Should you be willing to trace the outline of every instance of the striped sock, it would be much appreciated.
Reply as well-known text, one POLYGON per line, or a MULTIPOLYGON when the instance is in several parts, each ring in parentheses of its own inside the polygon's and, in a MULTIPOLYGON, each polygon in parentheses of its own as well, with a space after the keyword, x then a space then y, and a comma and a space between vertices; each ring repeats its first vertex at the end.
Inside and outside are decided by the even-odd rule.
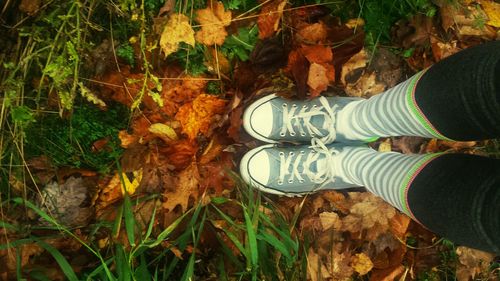
POLYGON ((338 113, 336 127, 337 133, 349 140, 365 140, 377 137, 400 136, 417 136, 443 139, 447 139, 436 130, 423 114, 416 103, 414 98, 416 86, 420 78, 426 71, 422 71, 409 79, 386 91, 385 92, 362 101, 350 103, 338 113))
POLYGON ((337 155, 338 164, 341 168, 336 174, 346 182, 366 187, 371 192, 379 196, 392 205, 404 213, 412 217, 413 216, 408 206, 406 196, 407 190, 414 178, 422 168, 440 154, 414 155, 407 155, 395 152, 379 152, 368 147, 362 146, 354 146, 350 147, 345 147, 342 152, 337 155))

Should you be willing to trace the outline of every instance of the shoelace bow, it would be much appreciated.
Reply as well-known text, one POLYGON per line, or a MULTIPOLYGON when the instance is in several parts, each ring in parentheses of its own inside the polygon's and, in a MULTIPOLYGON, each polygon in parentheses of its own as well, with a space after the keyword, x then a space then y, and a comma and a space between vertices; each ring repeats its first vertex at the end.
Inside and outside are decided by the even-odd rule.
POLYGON ((295 136, 296 132, 295 131, 294 126, 298 129, 301 136, 307 136, 303 126, 311 136, 318 136, 323 143, 330 143, 334 141, 336 137, 335 124, 335 116, 334 111, 338 105, 331 107, 325 97, 319 97, 319 100, 322 106, 313 105, 310 108, 304 105, 297 113, 298 106, 294 104, 291 106, 290 110, 287 110, 288 107, 286 103, 283 104, 283 125, 280 131, 281 137, 285 136, 287 131, 289 131, 291 136, 295 136), (323 130, 324 129, 328 130, 328 134, 324 137, 319 129, 314 126, 311 122, 311 117, 320 115, 324 116, 323 130))
POLYGON ((278 184, 282 185, 287 175, 289 174, 288 183, 293 183, 295 177, 301 183, 305 181, 302 175, 307 176, 313 183, 321 184, 320 188, 330 182, 334 182, 336 174, 336 167, 334 159, 335 155, 339 153, 339 151, 333 148, 329 149, 326 146, 320 139, 313 138, 311 142, 313 144, 309 147, 314 150, 306 156, 304 151, 300 151, 298 155, 293 152, 287 153, 281 152, 279 153, 280 161, 280 171, 278 180, 278 184), (311 171, 311 165, 319 159, 321 155, 325 156, 325 164, 321 169, 317 165, 317 171, 315 172, 311 171), (298 169, 302 167, 302 172, 298 169))

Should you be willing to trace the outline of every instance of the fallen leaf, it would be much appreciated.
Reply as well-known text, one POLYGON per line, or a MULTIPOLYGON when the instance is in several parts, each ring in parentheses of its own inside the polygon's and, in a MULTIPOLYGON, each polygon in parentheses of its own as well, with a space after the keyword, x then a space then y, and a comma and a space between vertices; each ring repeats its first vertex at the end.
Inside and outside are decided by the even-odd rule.
POLYGON ((370 97, 374 95, 378 94, 382 92, 386 89, 386 85, 378 81, 377 80, 375 72, 367 73, 369 72, 365 72, 356 82, 351 84, 347 84, 345 90, 347 95, 357 97, 370 97))
POLYGON ((173 165, 177 170, 183 169, 189 165, 193 160, 193 158, 198 150, 197 144, 193 141, 188 140, 184 139, 171 144, 163 151, 167 157, 169 164, 173 165))
POLYGON ((227 31, 225 30, 225 26, 228 26, 231 22, 232 17, 231 15, 231 11, 224 11, 224 5, 220 2, 216 2, 214 5, 212 1, 210 4, 209 2, 210 7, 196 11, 196 20, 201 26, 201 30, 196 32, 196 41, 209 46, 216 44, 218 45, 222 45, 227 35, 227 31))
POLYGON ((300 41, 312 44, 316 44, 320 42, 325 41, 328 35, 327 30, 327 26, 322 22, 318 22, 320 23, 307 24, 300 28, 296 33, 296 34, 298 41, 300 41))
POLYGON ((484 0, 480 2, 483 9, 486 14, 487 14, 488 18, 487 24, 495 27, 499 27, 500 29, 500 3, 495 2, 487 0, 484 0))
POLYGON ((22 0, 18 7, 20 11, 21 11, 28 14, 28 15, 32 15, 36 13, 39 9, 42 3, 42 0, 22 0))
POLYGON ((359 78, 362 74, 367 65, 368 60, 368 56, 365 50, 363 49, 353 56, 345 63, 343 65, 341 73, 341 82, 345 85, 355 83, 359 78))
POLYGON ((302 45, 301 48, 302 53, 307 59, 310 63, 319 63, 317 64, 331 63, 333 59, 333 53, 331 47, 327 46, 319 45, 302 45))
POLYGON ((160 45, 166 57, 178 50, 179 42, 183 42, 194 47, 195 43, 194 32, 189 22, 190 21, 188 17, 180 13, 176 13, 169 16, 169 19, 166 24, 161 35, 160 40, 160 45))
POLYGON ((287 3, 287 0, 273 0, 271 1, 267 1, 262 7, 257 21, 259 30, 259 39, 265 39, 274 35, 274 33, 278 30, 280 21, 283 13, 284 8, 287 3))
POLYGON ((209 127, 213 122, 214 115, 223 113, 226 103, 226 101, 211 95, 206 94, 198 95, 193 102, 185 104, 179 108, 179 110, 175 117, 181 124, 182 130, 191 140, 195 139, 199 132, 206 136, 209 136, 209 127))
POLYGON ((467 281, 471 279, 475 279, 475 277, 483 272, 486 272, 490 264, 494 257, 493 254, 474 249, 469 248, 464 246, 459 246, 456 250, 460 264, 457 268, 457 279, 460 281, 467 281))
POLYGON ((339 217, 337 213, 333 212, 323 212, 319 214, 320 221, 323 229, 324 230, 328 230, 332 228, 336 230, 340 229, 342 224, 342 222, 339 217))
POLYGON ((328 72, 327 70, 323 65, 315 63, 312 63, 310 66, 308 76, 307 84, 310 88, 311 97, 315 97, 320 95, 320 93, 324 91, 328 88, 329 82, 328 72))
POLYGON ((353 29, 362 28, 365 24, 365 22, 363 18, 359 18, 359 17, 357 18, 349 19, 345 24, 348 28, 353 29))
POLYGON ((155 123, 150 126, 148 130, 153 134, 158 137, 162 139, 167 143, 178 139, 178 137, 174 129, 172 128, 166 124, 160 123, 155 123))
POLYGON ((126 130, 120 130, 118 136, 120 140, 120 144, 123 148, 127 148, 138 142, 139 138, 135 135, 128 134, 126 130))
POLYGON ((293 79, 294 79, 297 90, 297 94, 298 98, 304 99, 306 96, 308 75, 309 63, 305 56, 304 56, 300 50, 292 50, 289 54, 288 58, 288 62, 286 67, 286 71, 292 74, 293 79))
POLYGON ((199 194, 199 190, 200 176, 198 170, 197 164, 194 162, 184 170, 179 173, 177 183, 175 186, 166 187, 163 196, 164 200, 162 205, 164 209, 170 212, 174 210, 176 206, 180 205, 183 213, 188 209, 189 202, 191 197, 195 202, 198 198, 199 194))
POLYGON ((370 277, 369 281, 393 281, 398 279, 395 279, 405 271, 405 267, 402 265, 398 265, 398 266, 391 268, 380 270, 374 270, 370 276, 370 277))
POLYGON ((355 271, 361 275, 361 276, 366 274, 372 270, 373 266, 373 264, 370 258, 364 253, 360 253, 354 255, 351 260, 351 265, 354 270, 355 271))
POLYGON ((321 260, 320 256, 311 248, 310 248, 307 255, 307 273, 310 280, 314 281, 323 280, 331 277, 326 267, 322 261, 321 260))

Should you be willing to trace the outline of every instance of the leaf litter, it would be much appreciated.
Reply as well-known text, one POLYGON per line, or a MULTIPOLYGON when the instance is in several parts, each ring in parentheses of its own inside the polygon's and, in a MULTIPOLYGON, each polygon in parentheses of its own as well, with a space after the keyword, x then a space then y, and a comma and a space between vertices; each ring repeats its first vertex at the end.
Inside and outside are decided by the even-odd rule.
MULTIPOLYGON (((140 107, 133 110, 128 128, 119 132, 119 139, 125 151, 119 162, 123 170, 97 179, 94 175, 76 170, 69 171, 59 182, 50 181, 55 177, 54 167, 44 159, 30 159, 35 173, 44 185, 37 204, 63 225, 70 227, 89 224, 93 217, 111 223, 119 214, 119 207, 126 194, 136 200, 158 193, 158 199, 139 204, 133 208, 141 232, 145 232, 154 209, 158 213, 153 224, 156 229, 164 229, 200 201, 206 205, 210 198, 236 199, 236 182, 230 171, 236 170, 239 155, 258 144, 247 139, 241 128, 243 107, 265 93, 276 91, 285 97, 307 99, 321 95, 374 96, 402 81, 413 71, 426 67, 464 48, 492 38, 498 31, 498 4, 492 1, 481 1, 479 6, 470 2, 457 8, 442 1, 436 1, 440 11, 441 23, 418 14, 394 26, 394 45, 412 52, 403 56, 406 60, 392 61, 383 58, 384 48, 374 54, 364 43, 363 20, 354 18, 345 22, 333 17, 317 6, 291 10, 288 1, 267 1, 253 12, 254 20, 236 21, 238 14, 226 8, 223 2, 209 1, 206 7, 195 10, 193 19, 181 13, 171 13, 175 4, 167 0, 162 12, 166 20, 158 41, 163 57, 172 58, 185 45, 193 47, 197 44, 205 45, 204 63, 213 71, 199 75, 190 75, 177 64, 162 64, 156 74, 167 79, 146 81, 146 90, 158 89, 163 102, 159 104, 148 95, 143 95, 140 107), (247 62, 238 61, 246 54, 229 59, 219 50, 232 35, 233 44, 239 29, 245 24, 259 27, 257 47, 243 43, 249 52, 247 62), (220 93, 209 93, 209 84, 213 81, 221 82, 220 93), (485 27, 480 29, 472 19, 485 16, 485 27), (279 65, 269 75, 266 63, 279 65), (279 37, 288 39, 288 46, 282 46, 279 37), (386 65, 376 63, 377 56, 382 57, 386 65)), ((360 190, 346 192, 324 191, 309 196, 305 199, 272 197, 281 213, 290 220, 298 214, 294 235, 301 241, 312 241, 305 250, 308 280, 352 280, 357 277, 372 281, 387 280, 415 280, 421 272, 441 266, 440 251, 447 251, 446 247, 437 244, 437 237, 373 194, 360 190)), ((144 74, 129 66, 122 65, 119 70, 109 70, 100 77, 101 86, 92 90, 99 100, 118 102, 131 108, 140 95, 144 74)), ((477 154, 477 142, 451 142, 404 137, 383 139, 372 146, 407 153, 435 152, 451 150, 477 154)), ((485 275, 493 259, 492 255, 464 247, 458 247, 455 252, 459 262, 455 272, 459 281, 485 275)), ((243 254, 226 231, 239 231, 225 219, 212 219, 216 234, 238 258, 243 254)), ((21 265, 26 266, 45 251, 34 243, 29 243, 19 248, 21 265)), ((7 250, 0 250, 0 260, 7 266, 0 270, 1 278, 13 276, 17 262, 7 250)), ((232 206, 223 210, 237 222, 245 221, 241 211, 232 206)), ((170 247, 177 257, 181 258, 194 249, 170 247)), ((37 6, 28 6, 24 0, 21 9, 28 14, 33 13, 37 6)), ((113 239, 126 241, 126 233, 122 229, 113 239)), ((60 249, 65 243, 50 242, 60 249)), ((100 246, 105 247, 107 239, 102 237, 100 246)), ((213 243, 207 238, 200 243, 213 243)))

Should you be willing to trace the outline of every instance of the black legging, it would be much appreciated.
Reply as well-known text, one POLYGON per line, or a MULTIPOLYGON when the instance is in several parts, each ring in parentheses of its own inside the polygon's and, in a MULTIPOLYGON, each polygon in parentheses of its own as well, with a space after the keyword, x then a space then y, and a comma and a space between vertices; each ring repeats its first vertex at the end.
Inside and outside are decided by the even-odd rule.
MULTIPOLYGON (((492 159, 473 155, 445 154, 428 163, 412 182, 408 192, 408 200, 411 210, 416 218, 429 229, 460 244, 491 252, 500 253, 500 159, 492 159)), ((482 140, 500 137, 500 41, 485 44, 465 50, 443 60, 431 67, 420 80, 416 88, 415 99, 419 108, 432 125, 445 137, 456 140, 482 140)))

